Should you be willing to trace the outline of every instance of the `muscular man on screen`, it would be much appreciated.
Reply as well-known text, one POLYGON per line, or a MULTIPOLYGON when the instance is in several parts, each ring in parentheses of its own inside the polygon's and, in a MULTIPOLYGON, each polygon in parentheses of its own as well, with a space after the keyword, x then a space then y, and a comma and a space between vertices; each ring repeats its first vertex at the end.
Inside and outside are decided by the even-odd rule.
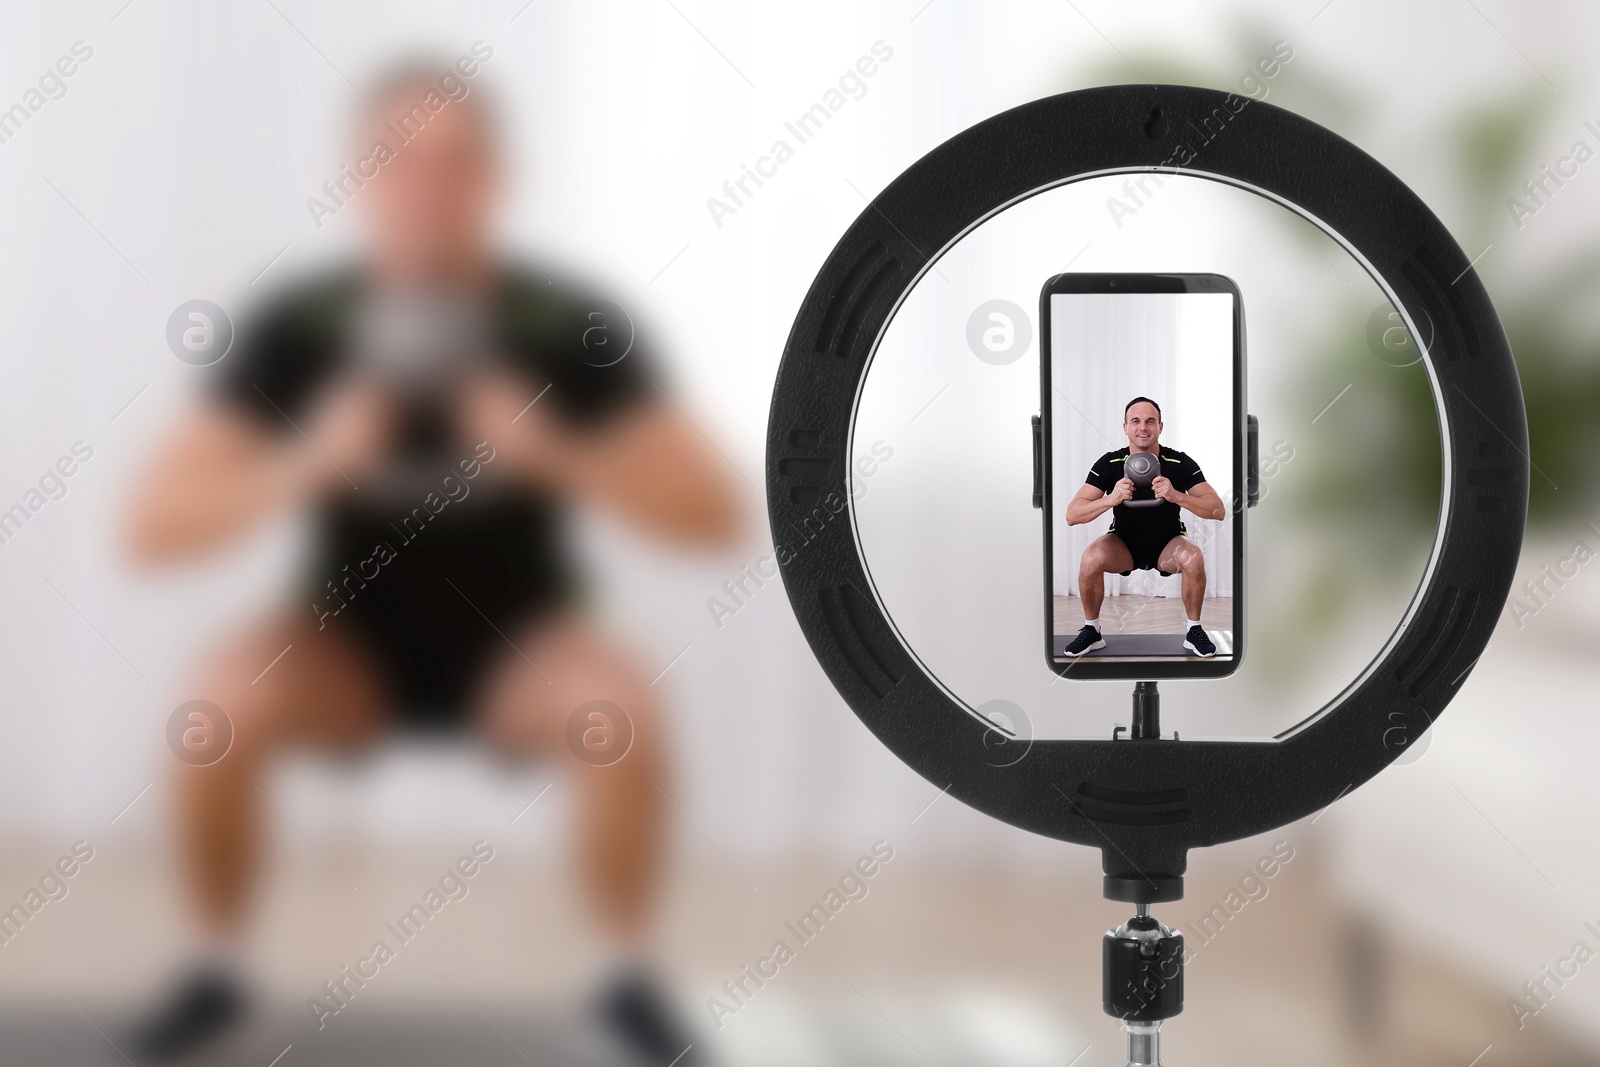
POLYGON ((1104 573, 1113 571, 1127 576, 1133 570, 1156 569, 1161 575, 1182 574, 1181 594, 1188 626, 1183 645, 1194 655, 1207 659, 1217 651, 1199 622, 1207 582, 1202 550, 1189 538, 1179 513, 1183 509, 1205 519, 1222 519, 1227 513, 1223 502, 1192 457, 1158 443, 1163 426, 1159 405, 1142 395, 1126 404, 1123 428, 1130 446, 1101 456, 1092 467, 1083 486, 1068 504, 1065 517, 1069 526, 1085 524, 1114 509, 1111 530, 1088 544, 1079 563, 1079 588, 1086 622, 1063 652, 1072 658, 1105 646, 1098 617, 1104 598, 1104 573), (1156 454, 1160 468, 1148 489, 1139 489, 1123 472, 1125 463, 1132 452, 1156 454), (1138 497, 1163 501, 1154 507, 1127 507, 1127 502, 1138 497))

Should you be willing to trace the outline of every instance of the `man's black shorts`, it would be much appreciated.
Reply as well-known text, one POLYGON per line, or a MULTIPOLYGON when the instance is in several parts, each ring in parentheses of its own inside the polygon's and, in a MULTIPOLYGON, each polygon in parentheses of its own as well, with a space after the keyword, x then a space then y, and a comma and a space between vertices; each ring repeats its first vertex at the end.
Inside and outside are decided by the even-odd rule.
MULTIPOLYGON (((1160 555, 1173 536, 1161 532, 1154 537, 1142 537, 1133 533, 1125 533, 1114 529, 1109 532, 1123 541, 1127 547, 1134 562, 1134 570, 1156 569, 1163 578, 1173 572, 1160 571, 1157 565, 1160 555)), ((1132 571, 1120 571, 1121 575, 1128 576, 1132 571)), ((1181 532, 1176 536, 1187 536, 1185 532, 1181 532)))

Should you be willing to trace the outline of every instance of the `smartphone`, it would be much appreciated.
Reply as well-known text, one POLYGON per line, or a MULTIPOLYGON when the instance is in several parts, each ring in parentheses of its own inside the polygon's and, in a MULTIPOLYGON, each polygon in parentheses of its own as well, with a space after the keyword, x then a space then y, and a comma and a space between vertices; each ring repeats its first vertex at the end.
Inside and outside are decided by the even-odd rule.
POLYGON ((1241 294, 1232 279, 1216 274, 1066 274, 1050 277, 1041 291, 1041 401, 1035 432, 1036 502, 1043 508, 1045 654, 1053 671, 1073 679, 1219 677, 1236 671, 1244 651, 1244 515, 1250 489, 1247 462, 1250 442, 1245 400, 1245 330, 1241 294))

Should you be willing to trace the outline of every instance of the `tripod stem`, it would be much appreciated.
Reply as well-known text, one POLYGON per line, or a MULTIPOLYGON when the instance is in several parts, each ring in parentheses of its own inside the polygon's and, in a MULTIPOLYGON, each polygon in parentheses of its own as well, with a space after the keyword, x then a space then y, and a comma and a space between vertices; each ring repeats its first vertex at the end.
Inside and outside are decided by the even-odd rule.
POLYGON ((1159 1052, 1159 1034, 1161 1021, 1144 1023, 1130 1022, 1125 1023, 1128 1037, 1128 1052, 1127 1067, 1161 1067, 1159 1052))

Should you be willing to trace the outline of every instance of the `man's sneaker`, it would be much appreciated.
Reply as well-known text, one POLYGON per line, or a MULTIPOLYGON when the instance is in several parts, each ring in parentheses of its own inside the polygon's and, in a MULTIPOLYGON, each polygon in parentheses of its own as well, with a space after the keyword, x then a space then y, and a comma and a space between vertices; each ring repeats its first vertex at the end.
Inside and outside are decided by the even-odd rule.
POLYGON ((694 1044, 693 1037, 675 1016, 665 992, 648 976, 638 969, 632 969, 612 979, 601 992, 597 1007, 601 1025, 616 1044, 620 1044, 637 1063, 667 1067, 696 1067, 704 1062, 694 1044))
POLYGON ((246 1002, 242 988, 234 978, 221 970, 202 968, 184 977, 163 1003, 148 1017, 136 1026, 128 1043, 130 1052, 137 1062, 157 1064, 168 1063, 184 1058, 211 1044, 236 1026, 245 1014, 246 1002))
POLYGON ((1090 651, 1107 647, 1099 628, 1085 624, 1074 639, 1066 645, 1063 651, 1065 655, 1073 657, 1081 656, 1090 651))
POLYGON ((1183 643, 1183 647, 1197 656, 1207 658, 1214 656, 1217 648, 1200 625, 1190 626, 1187 632, 1183 643))

